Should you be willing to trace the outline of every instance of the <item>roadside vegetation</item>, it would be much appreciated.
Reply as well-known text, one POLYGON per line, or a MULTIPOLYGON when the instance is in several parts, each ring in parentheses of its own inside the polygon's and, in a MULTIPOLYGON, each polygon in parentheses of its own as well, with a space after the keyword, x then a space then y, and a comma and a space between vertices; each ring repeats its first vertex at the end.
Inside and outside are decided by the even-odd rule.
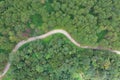
MULTIPOLYGON (((20 48, 17 52, 12 61, 12 63, 11 72, 9 73, 8 74, 10 78, 12 75, 12 79, 19 80, 30 80, 28 79, 35 80, 90 80, 88 79, 95 80, 119 80, 120 76, 119 65, 120 56, 119 56, 108 51, 101 51, 93 49, 94 50, 88 49, 82 49, 78 47, 77 47, 69 41, 68 40, 65 36, 59 34, 55 34, 54 36, 46 38, 46 39, 35 41, 27 44, 20 48)), ((6 80, 7 76, 5 79, 6 80)))

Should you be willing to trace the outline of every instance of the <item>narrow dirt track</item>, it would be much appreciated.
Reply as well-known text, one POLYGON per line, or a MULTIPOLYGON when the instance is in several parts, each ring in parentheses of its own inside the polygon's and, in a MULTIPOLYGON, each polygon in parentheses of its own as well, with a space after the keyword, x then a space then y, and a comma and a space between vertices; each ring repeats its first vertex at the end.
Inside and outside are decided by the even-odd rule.
MULTIPOLYGON (((9 56, 10 57, 10 56, 15 54, 18 49, 25 44, 30 42, 33 41, 46 38, 47 37, 54 34, 59 33, 63 34, 64 35, 74 44, 78 47, 83 48, 92 49, 103 50, 107 50, 113 52, 117 54, 120 54, 120 51, 108 49, 101 48, 88 46, 82 46, 72 38, 70 34, 66 31, 61 29, 55 29, 57 30, 53 30, 42 35, 34 37, 29 38, 26 40, 20 41, 15 47, 12 51, 9 56)), ((6 65, 4 69, 2 74, 0 76, 0 80, 3 78, 1 77, 4 77, 6 73, 7 73, 10 68, 11 65, 10 60, 6 65)), ((9 59, 10 59, 10 58, 9 58, 9 59)))

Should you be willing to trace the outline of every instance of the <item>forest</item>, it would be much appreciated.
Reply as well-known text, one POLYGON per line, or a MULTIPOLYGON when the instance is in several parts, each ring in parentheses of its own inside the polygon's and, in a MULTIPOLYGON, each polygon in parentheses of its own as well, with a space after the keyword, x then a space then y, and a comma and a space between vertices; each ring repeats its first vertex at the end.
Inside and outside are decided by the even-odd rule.
MULTIPOLYGON (((109 48, 115 50, 120 50, 120 0, 0 0, 0 73, 1 73, 5 65, 9 60, 9 55, 12 50, 18 42, 22 40, 26 40, 27 38, 40 35, 52 30, 57 29, 63 29, 70 33, 73 38, 82 45, 85 46, 87 45, 95 47, 109 48)), ((79 48, 74 45, 64 36, 59 34, 54 35, 49 37, 42 40, 35 41, 27 44, 21 47, 14 56, 13 61, 11 59, 12 65, 8 73, 3 80, 120 80, 120 56, 106 50, 86 49, 79 48)))

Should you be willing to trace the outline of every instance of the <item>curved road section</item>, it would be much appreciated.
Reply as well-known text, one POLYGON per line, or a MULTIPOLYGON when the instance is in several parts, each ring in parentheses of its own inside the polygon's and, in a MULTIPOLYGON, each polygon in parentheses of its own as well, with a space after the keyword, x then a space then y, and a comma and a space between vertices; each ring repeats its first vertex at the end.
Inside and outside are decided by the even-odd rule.
MULTIPOLYGON (((39 36, 29 38, 26 40, 20 41, 15 47, 12 51, 9 56, 9 60, 10 60, 11 60, 11 56, 15 54, 18 49, 25 44, 36 40, 43 39, 51 35, 58 33, 60 33, 64 35, 74 44, 78 47, 83 48, 92 49, 103 50, 107 50, 113 52, 117 54, 120 54, 120 51, 116 50, 107 49, 95 47, 87 46, 82 46, 72 38, 70 34, 66 31, 61 29, 55 29, 57 30, 53 30, 51 31, 46 33, 39 36)), ((10 68, 11 64, 11 62, 10 61, 7 63, 4 69, 2 75, 1 73, 0 78, 1 80, 3 76, 4 77, 6 73, 7 73, 10 68)))

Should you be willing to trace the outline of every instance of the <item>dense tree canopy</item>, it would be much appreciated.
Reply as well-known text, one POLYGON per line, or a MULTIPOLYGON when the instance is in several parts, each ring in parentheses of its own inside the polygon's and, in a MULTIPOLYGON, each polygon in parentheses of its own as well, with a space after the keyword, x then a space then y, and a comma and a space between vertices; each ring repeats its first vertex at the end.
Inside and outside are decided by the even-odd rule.
POLYGON ((33 36, 44 33, 47 31, 57 28, 62 28, 66 30, 71 33, 72 36, 76 38, 77 41, 84 45, 102 46, 109 47, 120 50, 120 40, 119 35, 120 37, 119 31, 120 31, 119 27, 120 21, 119 23, 120 11, 119 12, 120 7, 119 5, 120 1, 118 0, 112 1, 114 0, 80 0, 82 1, 74 0, 70 1, 66 0, 45 0, 45 3, 41 3, 41 1, 39 0, 19 0, 21 1, 15 0, 4 0, 0 2, 0 44, 4 46, 0 46, 0 49, 7 50, 11 50, 15 44, 21 40, 30 36, 33 36), (103 36, 96 35, 98 34, 105 31, 106 31, 103 36), (29 29, 31 33, 29 33, 25 30, 29 29))
MULTIPOLYGON (((5 64, 8 58, 8 56, 10 52, 18 42, 29 37, 34 36, 40 35, 54 29, 59 29, 57 28, 63 29, 69 32, 72 36, 78 42, 82 45, 96 46, 120 50, 120 28, 119 30, 120 24, 120 0, 0 0, 0 64, 4 62, 3 66, 5 64)), ((49 58, 54 55, 55 59, 59 58, 59 56, 61 56, 60 58, 64 58, 63 55, 69 53, 80 54, 84 56, 80 58, 90 57, 90 55, 84 55, 86 51, 86 50, 80 51, 80 53, 75 51, 76 52, 71 52, 73 46, 70 50, 69 45, 63 48, 61 47, 57 49, 61 51, 61 55, 55 54, 53 49, 51 53, 52 48, 49 49, 49 46, 56 45, 55 48, 59 47, 58 43, 62 43, 60 42, 56 43, 52 43, 51 40, 47 40, 49 41, 48 47, 46 43, 36 43, 35 46, 38 45, 42 44, 42 46, 46 49, 42 49, 43 52, 41 53, 41 51, 39 54, 39 48, 40 50, 41 46, 38 47, 38 50, 33 49, 34 48, 33 46, 29 44, 27 48, 31 48, 35 51, 30 52, 32 53, 37 52, 40 58, 40 56, 45 56, 42 53, 47 53, 46 58, 35 59, 39 62, 42 59, 48 61, 45 59, 49 59, 49 58), (65 53, 64 50, 68 48, 68 49, 65 53), (47 52, 43 51, 47 49, 47 52)), ((99 53, 104 53, 105 58, 107 59, 106 56, 108 52, 104 51, 102 52, 96 51, 90 52, 93 50, 87 50, 88 54, 97 53, 95 55, 100 54, 98 55, 102 58, 99 60, 98 58, 98 62, 103 60, 104 61, 105 61, 102 54, 99 53)), ((28 50, 22 48, 22 51, 21 49, 19 54, 18 52, 20 58, 19 63, 22 59, 22 57, 20 57, 20 53, 26 53, 30 54, 28 50)), ((115 77, 114 74, 113 76, 114 71, 112 70, 113 72, 108 72, 102 74, 106 74, 108 73, 112 74, 109 78, 112 79, 115 77)), ((49 73, 42 74, 39 72, 39 68, 43 68, 44 66, 40 67, 38 67, 38 73, 44 76, 49 73)), ((98 65, 96 61, 94 66, 98 66, 97 69, 99 71, 98 67, 105 63, 102 63, 98 65)), ((34 63, 33 65, 30 59, 26 60, 32 65, 31 68, 34 67, 34 63)), ((115 65, 116 65, 120 66, 119 62, 115 61, 117 62, 112 66, 116 68, 115 65)), ((116 76, 116 77, 120 78, 119 72, 116 72, 116 76)), ((56 75, 56 72, 52 71, 51 75, 56 75)), ((51 67, 52 64, 48 63, 50 64, 45 64, 45 68, 47 65, 51 67)), ((78 56, 76 56, 75 60, 79 60, 78 56)), ((57 68, 58 64, 54 64, 55 68, 57 68)), ((69 57, 65 57, 65 59, 70 59, 70 54, 69 57)), ((23 73, 23 78, 26 74, 27 73, 23 73)), ((25 54, 23 58, 27 59, 25 54)), ((0 70, 2 70, 1 68, 4 68, 0 65, 0 70)), ((60 71, 58 75, 62 74, 60 69, 60 71)), ((115 60, 116 56, 112 56, 115 60)), ((71 61, 72 59, 74 64, 75 59, 74 61, 71 57, 71 61)), ((24 64, 22 65, 26 66, 28 64, 24 64)), ((27 57, 32 58, 32 57, 28 55, 29 56, 27 57)), ((90 71, 90 68, 88 68, 88 71, 90 71)), ((88 75, 89 78, 92 75, 88 75)), ((64 63, 60 61, 59 63, 64 63)), ((37 73, 35 70, 35 75, 37 73)), ((64 73, 66 74, 64 75, 68 74, 70 73, 64 73)), ((92 61, 92 58, 89 60, 92 61)), ((108 62, 107 66, 110 63, 108 62)), ((18 74, 15 75, 19 75, 19 72, 18 74)), ((52 62, 51 59, 50 62, 52 62)), ((94 70, 96 70, 95 67, 94 70)), ((22 72, 22 70, 19 71, 22 72)), ((93 55, 91 56, 94 57, 93 55)), ((86 59, 81 59, 84 60, 86 59)), ((100 69, 101 71, 101 66, 100 69)), ((69 74, 72 75, 74 74, 69 74)))

